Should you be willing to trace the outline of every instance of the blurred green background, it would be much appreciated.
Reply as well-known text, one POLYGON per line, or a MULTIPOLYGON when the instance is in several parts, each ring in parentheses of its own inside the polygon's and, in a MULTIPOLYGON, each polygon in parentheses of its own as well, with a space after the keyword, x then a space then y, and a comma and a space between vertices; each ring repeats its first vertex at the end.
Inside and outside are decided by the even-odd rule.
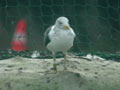
POLYGON ((75 52, 110 52, 115 53, 120 51, 120 1, 118 0, 0 0, 0 50, 3 50, 10 49, 11 45, 11 41, 14 33, 17 22, 21 19, 25 19, 27 22, 27 37, 28 41, 27 42, 28 50, 37 50, 41 51, 45 49, 43 43, 43 34, 48 27, 53 24, 54 24, 55 20, 60 16, 65 16, 69 18, 71 26, 75 31, 77 35, 74 46, 71 50, 75 52))

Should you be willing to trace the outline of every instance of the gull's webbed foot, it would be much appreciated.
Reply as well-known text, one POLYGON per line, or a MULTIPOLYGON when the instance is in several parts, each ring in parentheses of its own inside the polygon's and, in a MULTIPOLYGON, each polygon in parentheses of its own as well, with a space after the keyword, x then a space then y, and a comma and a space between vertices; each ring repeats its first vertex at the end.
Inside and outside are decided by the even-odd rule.
POLYGON ((53 65, 53 69, 56 73, 57 71, 57 66, 55 62, 53 65))

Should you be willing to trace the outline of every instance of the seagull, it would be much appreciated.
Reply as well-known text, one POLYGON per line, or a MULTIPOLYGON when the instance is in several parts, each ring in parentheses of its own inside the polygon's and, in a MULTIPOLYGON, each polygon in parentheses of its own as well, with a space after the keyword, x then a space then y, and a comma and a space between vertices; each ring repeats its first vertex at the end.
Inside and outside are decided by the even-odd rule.
POLYGON ((70 26, 68 18, 64 17, 59 17, 58 19, 57 17, 55 24, 51 26, 45 31, 44 36, 44 44, 47 48, 48 50, 52 52, 54 64, 53 62, 53 68, 56 72, 57 71, 56 62, 56 53, 58 52, 62 52, 64 55, 64 69, 67 70, 66 63, 67 59, 66 56, 67 52, 73 45, 74 39, 76 35, 74 31, 70 26))

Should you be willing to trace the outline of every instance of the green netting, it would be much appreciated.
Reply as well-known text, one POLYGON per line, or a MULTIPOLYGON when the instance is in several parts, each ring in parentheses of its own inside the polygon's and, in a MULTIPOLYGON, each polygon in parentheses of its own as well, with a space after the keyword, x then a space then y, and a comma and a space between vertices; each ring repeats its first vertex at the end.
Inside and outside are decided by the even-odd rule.
POLYGON ((120 1, 118 0, 0 0, 0 50, 6 50, 11 48, 10 44, 12 39, 15 28, 18 21, 19 20, 24 18, 27 22, 27 29, 28 39, 27 43, 28 49, 29 51, 36 50, 43 52, 41 51, 46 51, 45 47, 43 45, 43 34, 47 27, 48 27, 54 23, 57 17, 61 16, 65 16, 69 18, 71 26, 75 31, 77 35, 77 37, 75 41, 74 46, 71 50, 71 52, 80 53, 90 53, 95 54, 99 52, 99 56, 108 57, 103 53, 107 53, 107 54, 110 58, 111 54, 115 57, 119 57, 119 54, 115 54, 120 51, 120 26, 119 28, 120 22, 119 14, 120 10, 120 1))

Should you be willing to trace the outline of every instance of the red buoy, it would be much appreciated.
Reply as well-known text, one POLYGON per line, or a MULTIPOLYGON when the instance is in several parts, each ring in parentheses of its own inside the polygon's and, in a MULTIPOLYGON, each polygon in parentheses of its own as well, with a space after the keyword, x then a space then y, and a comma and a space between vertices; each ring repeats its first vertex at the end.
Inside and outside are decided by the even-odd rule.
POLYGON ((17 51, 23 51, 27 49, 26 42, 27 41, 26 38, 26 21, 22 19, 22 20, 19 21, 16 27, 16 29, 13 37, 12 44, 12 50, 17 51))

